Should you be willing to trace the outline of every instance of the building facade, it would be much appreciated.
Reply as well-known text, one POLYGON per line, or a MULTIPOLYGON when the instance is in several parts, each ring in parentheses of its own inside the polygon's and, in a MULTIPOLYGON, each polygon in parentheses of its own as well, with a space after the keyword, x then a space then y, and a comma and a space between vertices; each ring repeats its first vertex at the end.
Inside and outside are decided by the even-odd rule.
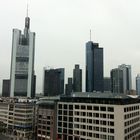
POLYGON ((140 75, 139 73, 136 77, 136 91, 137 95, 140 95, 140 75))
POLYGON ((75 68, 73 70, 73 91, 76 92, 82 92, 82 69, 79 68, 79 65, 75 65, 75 68))
POLYGON ((130 91, 132 88, 132 82, 131 69, 131 65, 127 65, 124 64, 120 65, 117 67, 123 71, 123 91, 125 94, 126 91, 130 91))
POLYGON ((2 99, 0 103, 0 120, 4 123, 6 127, 5 128, 5 132, 6 136, 7 136, 14 140, 33 140, 35 137, 35 103, 31 102, 27 99, 22 99, 4 98, 6 99, 2 99))
POLYGON ((126 94, 127 93, 132 89, 131 70, 131 66, 129 65, 121 64, 123 65, 119 65, 118 68, 112 69, 111 72, 111 84, 112 92, 115 93, 115 92, 118 93, 122 93, 126 94))
POLYGON ((34 60, 35 42, 35 34, 34 32, 30 32, 30 18, 28 17, 25 18, 25 23, 24 34, 22 34, 21 30, 15 29, 13 29, 12 46, 11 65, 10 80, 11 78, 10 89, 10 97, 21 96, 29 97, 33 97, 35 96, 34 94, 36 93, 32 93, 33 89, 34 77, 34 60))
POLYGON ((58 101, 59 97, 47 97, 49 98, 44 98, 40 99, 37 103, 37 140, 56 140, 57 138, 57 132, 56 134, 57 130, 57 99, 58 101))
POLYGON ((111 73, 111 91, 114 93, 123 93, 123 74, 122 70, 121 70, 117 68, 113 69, 112 68, 110 75, 111 73))
POLYGON ((10 97, 10 80, 9 79, 5 79, 3 80, 2 91, 2 96, 5 97, 10 97))
POLYGON ((65 87, 65 93, 66 95, 70 95, 73 91, 73 79, 69 77, 68 80, 68 82, 65 87))
POLYGON ((64 94, 64 68, 60 68, 58 69, 51 69, 47 70, 49 69, 44 69, 44 85, 43 90, 44 96, 54 96, 64 94))
POLYGON ((58 115, 58 130, 57 128, 58 134, 58 139, 61 140, 135 140, 133 139, 138 140, 140 139, 140 123, 139 112, 140 106, 139 99, 137 98, 130 98, 132 97, 121 95, 119 97, 117 93, 116 95, 109 93, 101 93, 97 92, 99 93, 75 93, 70 97, 71 96, 62 97, 58 103, 57 109, 58 115))
POLYGON ((98 43, 94 43, 91 41, 90 41, 86 43, 86 91, 89 92, 95 91, 99 91, 103 92, 103 48, 99 48, 99 44, 98 43))
POLYGON ((109 77, 104 77, 104 91, 111 91, 111 78, 109 77))

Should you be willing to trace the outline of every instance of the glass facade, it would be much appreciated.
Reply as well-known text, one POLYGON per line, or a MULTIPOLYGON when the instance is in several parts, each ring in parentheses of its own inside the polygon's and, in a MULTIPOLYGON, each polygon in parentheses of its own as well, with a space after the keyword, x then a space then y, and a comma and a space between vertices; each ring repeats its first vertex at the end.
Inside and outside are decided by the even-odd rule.
POLYGON ((103 48, 99 48, 98 45, 98 43, 94 43, 90 41, 86 43, 86 90, 87 92, 98 91, 102 91, 103 93, 103 48))

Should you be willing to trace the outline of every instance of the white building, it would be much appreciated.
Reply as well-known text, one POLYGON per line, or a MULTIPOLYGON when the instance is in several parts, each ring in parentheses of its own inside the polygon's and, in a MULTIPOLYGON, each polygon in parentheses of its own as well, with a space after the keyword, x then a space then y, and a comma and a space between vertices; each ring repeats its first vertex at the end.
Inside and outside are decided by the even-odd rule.
POLYGON ((58 139, 63 140, 140 140, 140 116, 139 112, 140 106, 139 99, 130 97, 123 94, 100 93, 95 92, 97 93, 76 93, 71 96, 67 97, 61 97, 60 101, 58 103, 58 124, 57 128, 58 132, 58 139))
POLYGON ((25 23, 24 34, 22 34, 21 30, 15 29, 13 29, 13 33, 12 48, 11 67, 11 74, 10 72, 11 82, 10 97, 19 96, 34 97, 33 89, 34 77, 34 56, 35 38, 35 34, 34 32, 30 32, 30 18, 28 17, 25 18, 25 23))
POLYGON ((136 78, 136 89, 137 95, 140 95, 140 74, 138 74, 136 78))

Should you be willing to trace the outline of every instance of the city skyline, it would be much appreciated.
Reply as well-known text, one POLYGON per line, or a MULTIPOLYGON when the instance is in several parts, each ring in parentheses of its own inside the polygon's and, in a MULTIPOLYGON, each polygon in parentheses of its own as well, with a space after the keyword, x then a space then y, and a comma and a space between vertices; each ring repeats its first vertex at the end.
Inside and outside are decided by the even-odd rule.
MULTIPOLYGON (((68 1, 60 0, 59 2, 55 0, 43 1, 41 4, 38 0, 33 2, 29 0, 29 16, 31 19, 31 30, 36 32, 35 55, 35 70, 37 77, 37 92, 42 92, 43 70, 43 66, 48 66, 56 68, 60 67, 64 67, 66 72, 65 77, 65 84, 67 77, 72 77, 72 70, 75 64, 79 64, 83 71, 83 79, 85 79, 85 43, 90 40, 89 34, 89 30, 92 29, 92 36, 91 41, 99 43, 100 47, 104 48, 104 75, 105 77, 110 75, 110 70, 121 64, 126 64, 131 65, 132 69, 132 78, 133 84, 132 88, 135 88, 135 78, 138 73, 140 73, 139 63, 140 53, 140 48, 139 50, 140 43, 139 39, 140 29, 139 27, 140 19, 136 18, 140 16, 139 7, 140 2, 137 0, 135 2, 123 0, 120 0, 116 2, 109 0, 106 2, 99 0, 89 0, 87 4, 86 0, 68 1)), ((2 80, 10 78, 11 53, 12 47, 12 29, 15 28, 23 29, 24 25, 23 20, 26 15, 26 1, 20 1, 16 0, 12 1, 6 0, 1 3, 1 11, 0 15, 1 19, 1 23, 0 30, 1 28, 0 50, 1 48, 0 55, 1 56, 0 63, 0 93, 2 89, 2 80)), ((85 83, 83 83, 83 87, 85 87, 85 83)))

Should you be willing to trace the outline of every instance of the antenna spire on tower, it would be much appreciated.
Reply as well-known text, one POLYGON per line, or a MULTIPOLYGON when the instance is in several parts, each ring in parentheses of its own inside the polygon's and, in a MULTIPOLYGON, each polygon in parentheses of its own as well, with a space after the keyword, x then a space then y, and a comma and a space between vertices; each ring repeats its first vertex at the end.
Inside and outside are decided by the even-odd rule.
POLYGON ((28 16, 28 1, 27 3, 27 18, 28 16))
POLYGON ((91 28, 90 30, 90 42, 91 40, 91 28))

